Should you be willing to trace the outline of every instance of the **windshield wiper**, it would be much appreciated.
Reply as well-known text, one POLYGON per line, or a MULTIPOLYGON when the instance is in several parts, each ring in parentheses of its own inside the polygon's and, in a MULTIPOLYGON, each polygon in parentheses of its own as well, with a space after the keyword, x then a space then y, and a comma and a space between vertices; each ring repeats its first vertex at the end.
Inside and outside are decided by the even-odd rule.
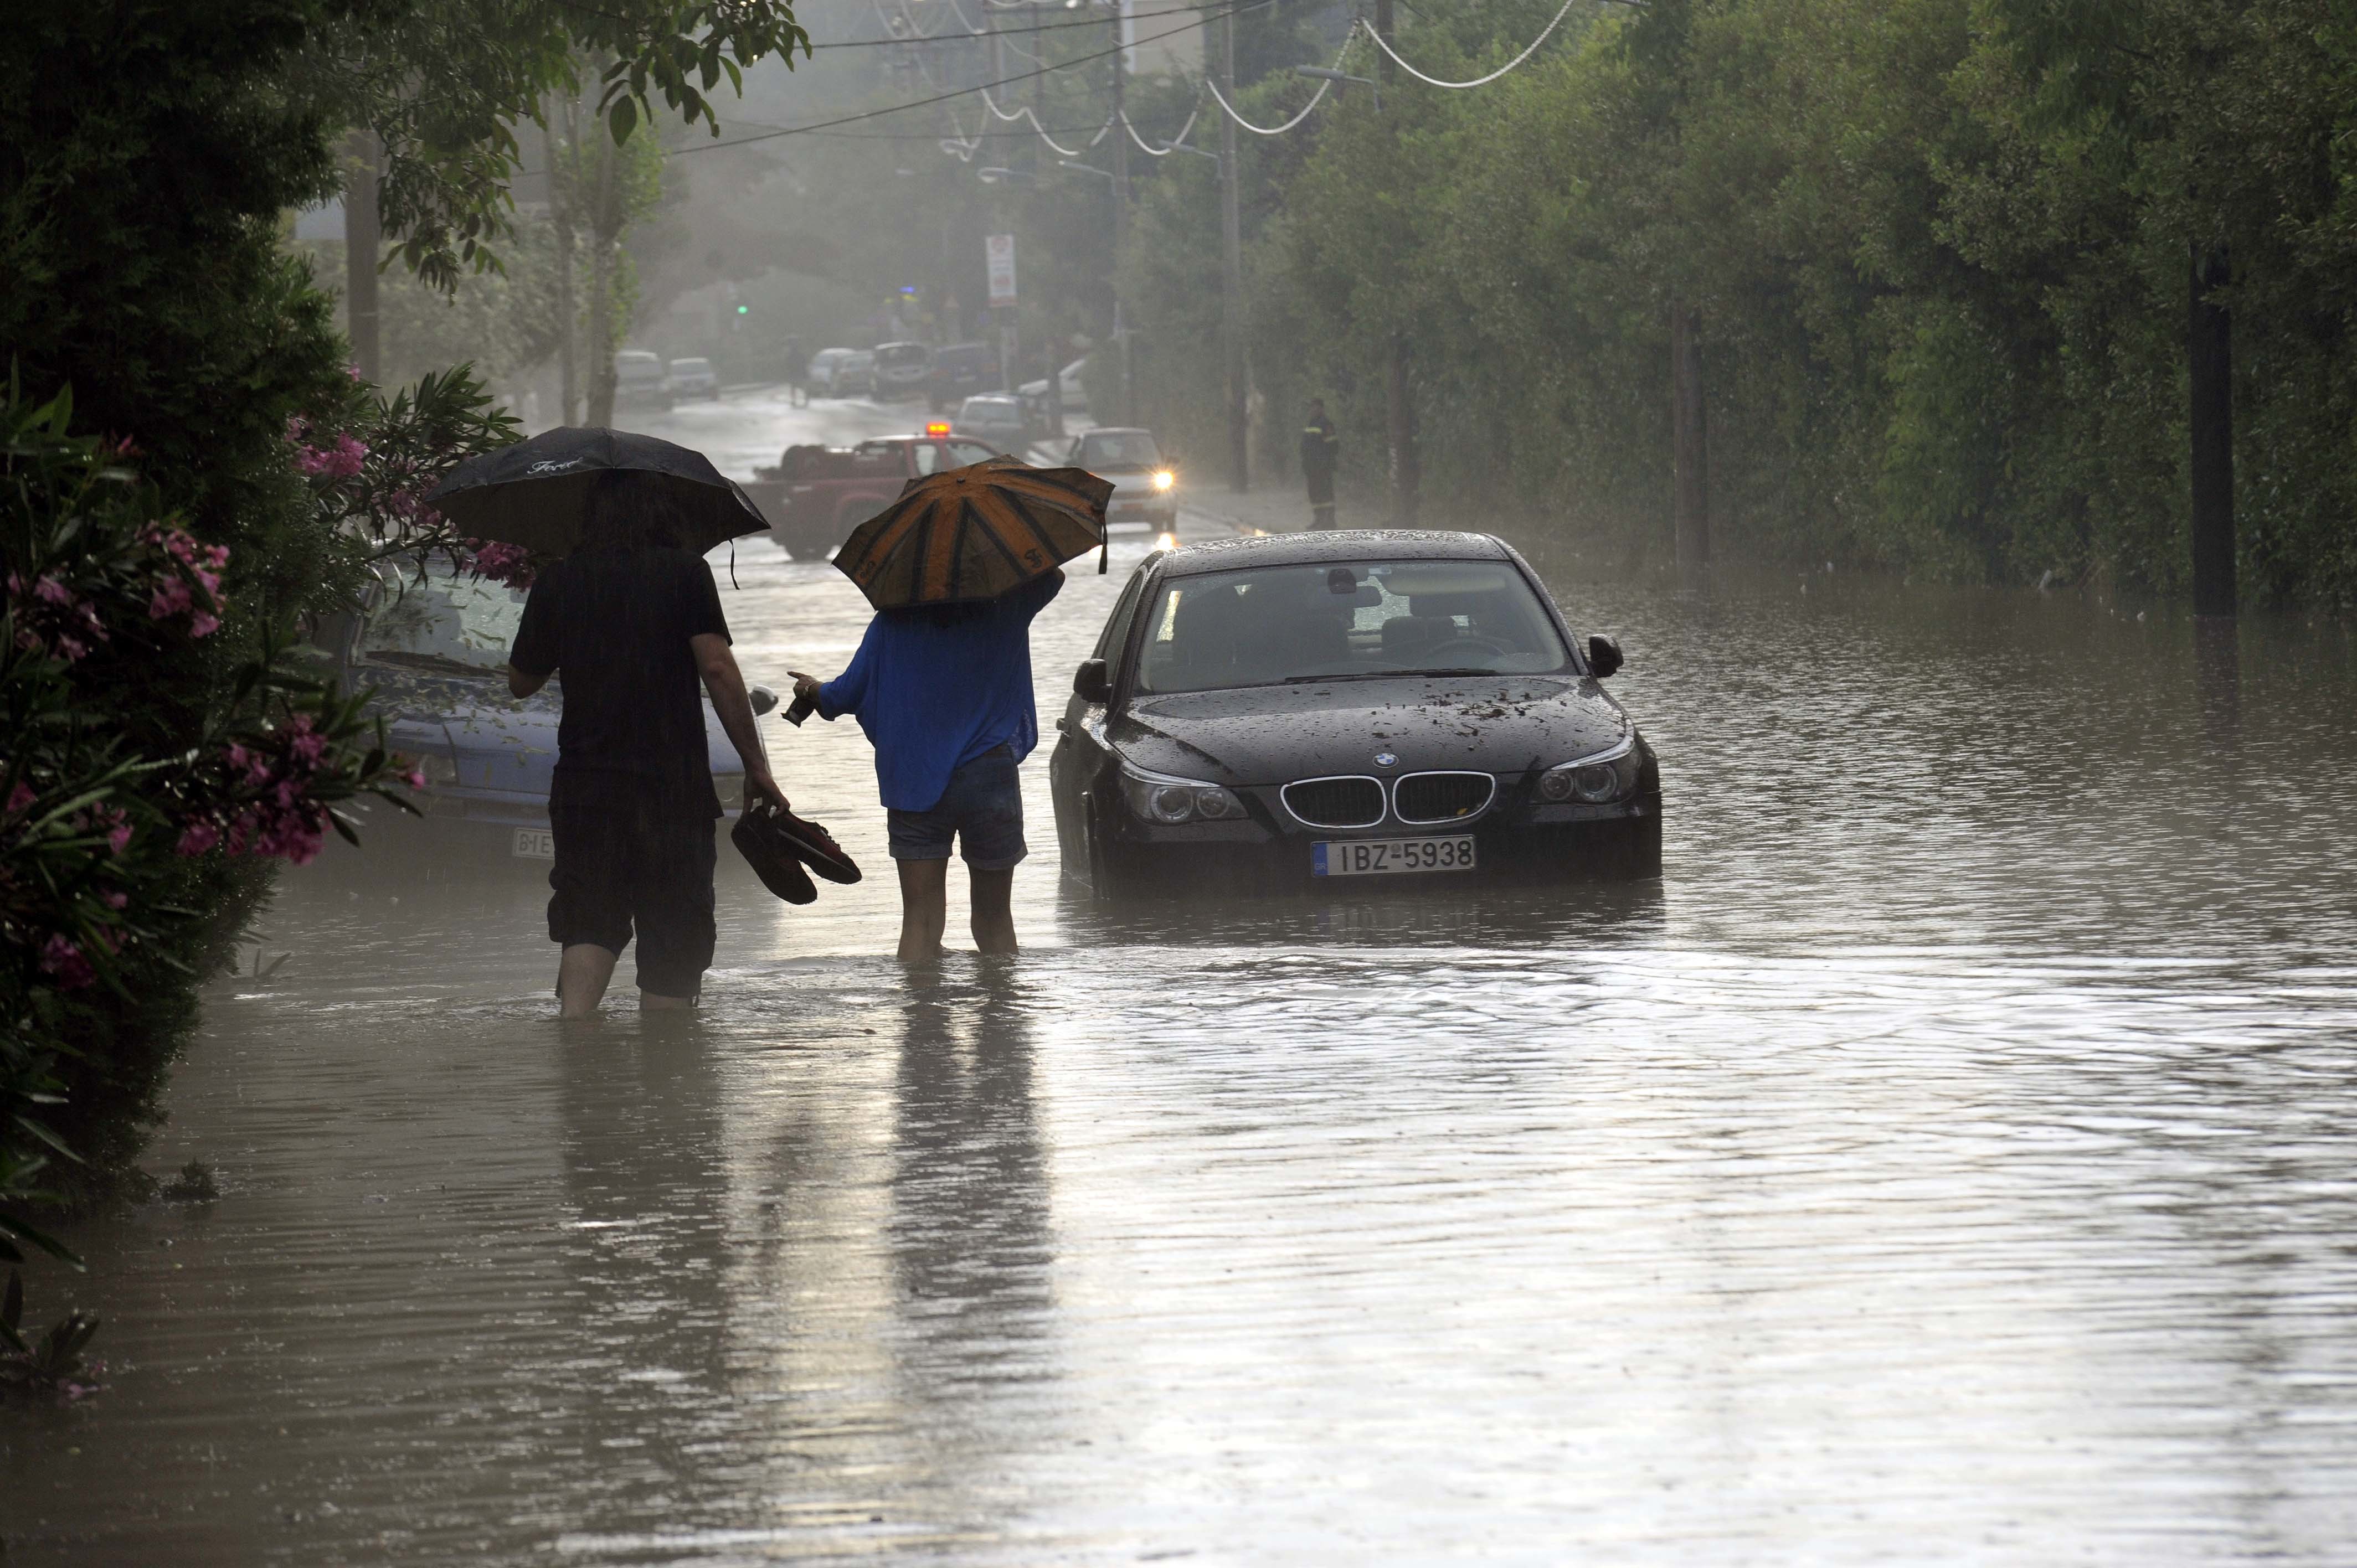
POLYGON ((496 669, 470 663, 441 655, 398 650, 370 650, 362 655, 366 660, 396 666, 482 677, 493 676, 499 672, 496 669))
POLYGON ((1405 670, 1365 670, 1318 675, 1297 675, 1286 677, 1285 683, 1315 683, 1327 682, 1394 678, 1454 676, 1489 676, 1499 672, 1491 669, 1467 667, 1405 670))

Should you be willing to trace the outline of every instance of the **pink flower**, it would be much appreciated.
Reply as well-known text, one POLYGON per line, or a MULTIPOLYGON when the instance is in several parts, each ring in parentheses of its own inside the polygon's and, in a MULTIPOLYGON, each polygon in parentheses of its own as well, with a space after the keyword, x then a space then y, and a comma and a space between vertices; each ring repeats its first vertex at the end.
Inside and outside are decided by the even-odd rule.
POLYGON ((199 820, 192 822, 185 829, 176 845, 176 853, 183 856, 194 856, 205 854, 220 843, 221 835, 218 826, 210 821, 199 820))
POLYGON ((19 813, 31 805, 37 797, 27 782, 19 780, 11 791, 7 803, 5 814, 12 816, 19 813))
POLYGON ((148 608, 151 619, 163 620, 176 615, 190 611, 193 607, 193 600, 188 584, 178 576, 170 576, 153 592, 148 608))
POLYGON ((63 989, 72 990, 86 987, 95 980, 95 972, 79 946, 62 934, 52 934, 43 946, 39 964, 42 971, 53 976, 63 989))
POLYGON ((412 789, 422 790, 426 788, 427 782, 425 773, 422 766, 414 766, 400 776, 400 781, 412 789))
POLYGON ((289 754, 315 769, 325 755, 327 742, 324 737, 313 733, 303 733, 296 736, 289 745, 289 754))
POLYGON ((102 894, 102 900, 111 908, 119 912, 126 908, 129 902, 128 894, 119 891, 110 891, 102 894))
POLYGON ((197 611, 190 616, 189 634, 192 639, 209 636, 219 628, 221 623, 217 618, 206 612, 197 611))
POLYGON ((34 597, 54 605, 67 605, 71 603, 73 596, 70 590, 54 575, 46 575, 38 581, 34 590, 34 597))
POLYGON ((111 854, 118 857, 125 852, 134 835, 134 830, 127 822, 119 821, 109 832, 107 837, 111 854))
POLYGON ((88 650, 87 644, 81 639, 70 635, 60 634, 57 639, 58 649, 68 662, 74 662, 86 656, 88 650))

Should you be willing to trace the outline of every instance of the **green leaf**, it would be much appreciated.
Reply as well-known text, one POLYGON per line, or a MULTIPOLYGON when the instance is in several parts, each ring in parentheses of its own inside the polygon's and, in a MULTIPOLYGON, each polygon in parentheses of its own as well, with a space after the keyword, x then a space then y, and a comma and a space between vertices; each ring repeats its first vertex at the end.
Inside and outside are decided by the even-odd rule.
POLYGON ((626 95, 616 102, 609 114, 609 126, 614 143, 618 145, 625 144, 636 127, 638 117, 638 106, 635 100, 626 95))

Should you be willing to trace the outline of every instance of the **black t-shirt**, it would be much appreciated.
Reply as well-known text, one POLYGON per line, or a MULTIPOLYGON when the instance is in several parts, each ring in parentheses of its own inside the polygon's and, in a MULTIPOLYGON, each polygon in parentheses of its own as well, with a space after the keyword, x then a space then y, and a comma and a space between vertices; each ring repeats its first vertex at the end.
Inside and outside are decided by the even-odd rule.
POLYGON ((509 660, 525 675, 559 674, 564 687, 556 794, 568 797, 619 786, 663 815, 706 818, 720 814, 711 779, 700 679, 689 639, 708 633, 728 638, 712 573, 700 557, 677 549, 580 551, 543 573, 532 587, 509 660))
POLYGON ((1310 422, 1304 429, 1299 445, 1299 459, 1305 475, 1313 478, 1330 478, 1336 468, 1339 442, 1329 420, 1320 419, 1310 422))

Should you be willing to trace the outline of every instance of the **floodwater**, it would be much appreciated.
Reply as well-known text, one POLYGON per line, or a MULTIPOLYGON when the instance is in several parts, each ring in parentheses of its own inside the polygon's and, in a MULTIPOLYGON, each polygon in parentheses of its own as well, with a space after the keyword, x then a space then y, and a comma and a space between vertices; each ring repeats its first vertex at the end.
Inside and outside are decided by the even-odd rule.
MULTIPOLYGON (((475 1564, 1611 1563, 2347 1563, 2357 1560, 2357 685, 2337 631, 2254 619, 2229 648, 2198 646, 2185 620, 2075 596, 1964 593, 1792 576, 1683 594, 1561 554, 1544 567, 1576 624, 1620 634, 1631 663, 1613 683, 1663 757, 1666 874, 1659 886, 1469 895, 1426 886, 1342 900, 1101 914, 1060 888, 1041 757, 1026 768, 1034 853, 1016 885, 1026 953, 911 983, 888 957, 897 915, 864 744, 851 725, 770 726, 785 785, 871 872, 793 910, 725 869, 721 956, 699 1015, 557 1027, 534 869, 400 851, 292 876, 263 934, 267 974, 217 986, 149 1165, 212 1165, 222 1196, 81 1229, 111 1387, 81 1405, 0 1412, 9 1563, 475 1564)), ((724 598, 753 679, 841 666, 865 618, 838 576, 751 545, 724 598)), ((1141 542, 1104 578, 1077 573, 1036 638, 1048 717, 1141 542)), ((30 1315, 65 1305, 45 1272, 30 1315)))

